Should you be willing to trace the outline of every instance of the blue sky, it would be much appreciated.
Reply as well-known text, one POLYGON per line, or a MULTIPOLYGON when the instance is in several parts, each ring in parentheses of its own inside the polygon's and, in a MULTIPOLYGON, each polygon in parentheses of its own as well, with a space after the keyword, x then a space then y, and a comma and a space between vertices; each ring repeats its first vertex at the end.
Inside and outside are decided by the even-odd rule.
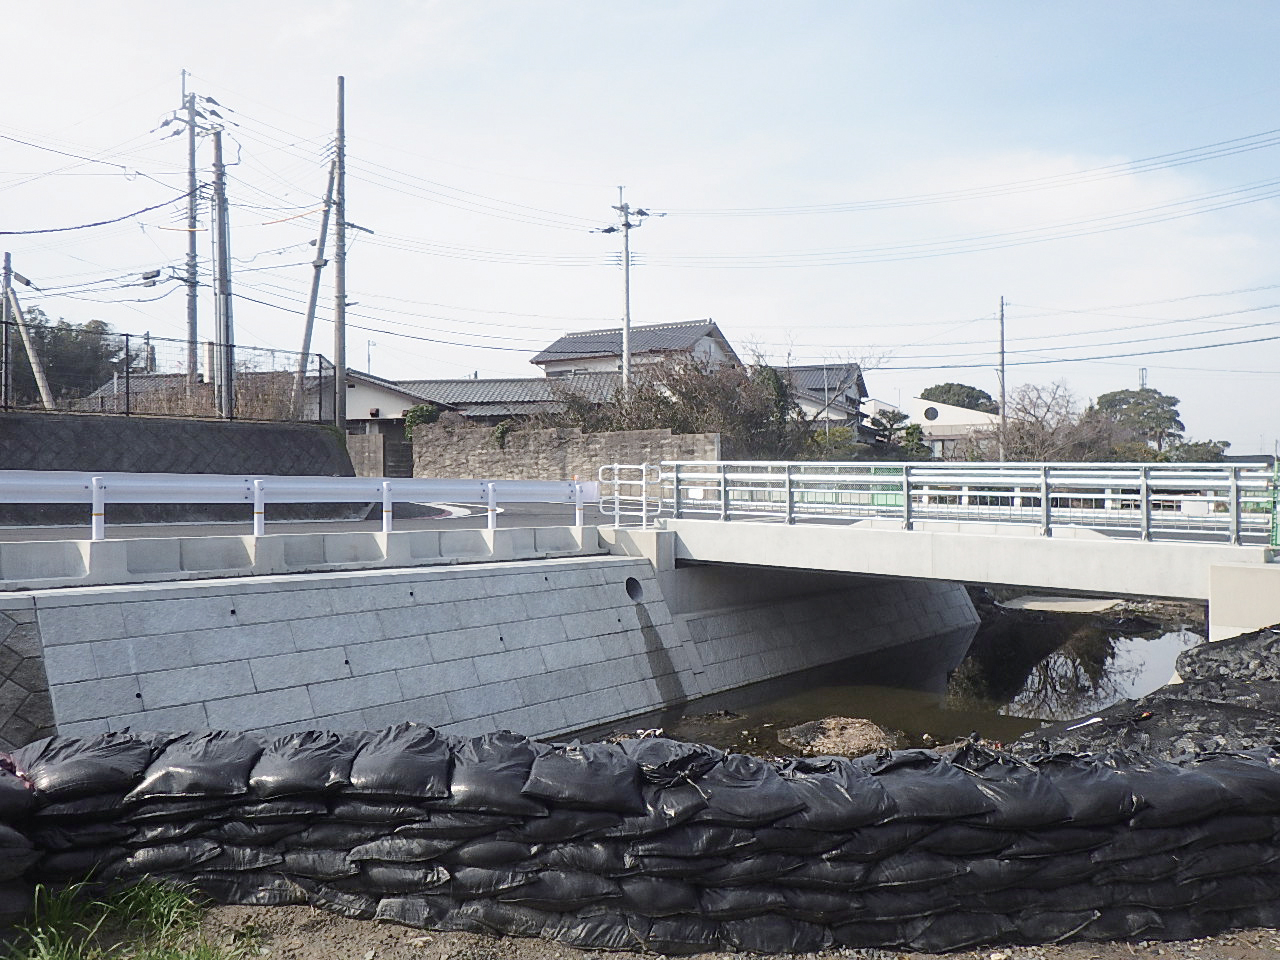
MULTIPOLYGON (((179 102, 180 70, 192 71, 191 88, 229 107, 233 213, 237 334, 243 343, 297 349, 301 314, 333 129, 335 76, 346 75, 350 159, 347 218, 374 231, 355 240, 349 262, 349 362, 390 378, 534 375, 527 358, 564 331, 617 324, 623 303, 616 237, 590 232, 610 222, 620 183, 633 204, 668 214, 634 233, 633 322, 713 317, 742 352, 780 361, 862 360, 872 394, 892 402, 940 381, 961 380, 996 393, 996 307, 1008 298, 1009 386, 1064 380, 1081 400, 1136 385, 1142 368, 1150 385, 1179 397, 1190 435, 1232 440, 1234 453, 1271 452, 1279 434, 1280 299, 1275 260, 1280 133, 1275 69, 1280 11, 1273 3, 769 2, 383 2, 163 3, 141 0, 116 8, 55 1, 10 10, 9 76, 24 76, 0 123, 0 176, 4 230, 42 229, 109 218, 167 200, 185 189, 183 140, 153 129, 179 102), (1219 157, 1185 153, 1215 143, 1219 157)), ((73 322, 99 317, 128 332, 183 337, 186 310, 176 282, 141 290, 114 279, 183 262, 180 204, 106 228, 4 238, 19 270, 50 292, 26 300, 73 322)), ((314 348, 332 354, 328 276, 314 348)))

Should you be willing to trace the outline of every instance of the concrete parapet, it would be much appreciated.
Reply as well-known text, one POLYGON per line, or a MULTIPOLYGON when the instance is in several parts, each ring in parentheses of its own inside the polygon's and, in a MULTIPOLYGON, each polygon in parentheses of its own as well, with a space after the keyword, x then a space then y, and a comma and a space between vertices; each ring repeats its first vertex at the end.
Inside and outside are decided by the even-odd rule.
POLYGON ((1280 623, 1280 564, 1234 564, 1213 564, 1209 570, 1210 589, 1209 604, 1209 637, 1211 641, 1226 639, 1280 623))

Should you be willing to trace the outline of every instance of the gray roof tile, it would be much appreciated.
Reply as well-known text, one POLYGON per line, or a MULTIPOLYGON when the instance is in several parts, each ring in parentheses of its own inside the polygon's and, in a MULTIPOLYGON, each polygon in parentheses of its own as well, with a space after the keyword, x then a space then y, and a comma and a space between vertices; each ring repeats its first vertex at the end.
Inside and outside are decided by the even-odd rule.
MULTIPOLYGON (((630 346, 632 354, 679 352, 688 351, 704 336, 711 335, 728 345, 715 323, 708 319, 691 321, 632 326, 630 332, 630 346)), ((568 333, 550 345, 532 359, 535 364, 575 359, 620 356, 622 351, 622 329, 617 328, 568 333)))

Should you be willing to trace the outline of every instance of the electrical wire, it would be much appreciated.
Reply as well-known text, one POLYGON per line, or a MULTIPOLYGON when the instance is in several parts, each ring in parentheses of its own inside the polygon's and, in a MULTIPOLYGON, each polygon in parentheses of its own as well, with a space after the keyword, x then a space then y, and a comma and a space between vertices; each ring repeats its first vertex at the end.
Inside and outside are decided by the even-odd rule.
POLYGON ((117 223, 164 207, 190 196, 193 191, 188 191, 165 201, 112 219, 63 227, 26 230, 0 230, 0 236, 11 236, 44 234, 68 232, 99 227, 117 223))

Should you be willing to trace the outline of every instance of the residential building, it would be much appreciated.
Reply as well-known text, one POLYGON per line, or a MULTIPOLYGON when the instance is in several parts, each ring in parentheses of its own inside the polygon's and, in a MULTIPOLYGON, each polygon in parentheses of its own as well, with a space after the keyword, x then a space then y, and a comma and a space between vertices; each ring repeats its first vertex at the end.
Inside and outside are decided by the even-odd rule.
MULTIPOLYGON (((631 326, 629 338, 633 369, 675 357, 689 358, 713 367, 725 365, 742 366, 741 360, 712 320, 701 320, 631 326)), ((621 327, 565 334, 530 360, 549 378, 580 374, 621 372, 622 332, 621 327)))

